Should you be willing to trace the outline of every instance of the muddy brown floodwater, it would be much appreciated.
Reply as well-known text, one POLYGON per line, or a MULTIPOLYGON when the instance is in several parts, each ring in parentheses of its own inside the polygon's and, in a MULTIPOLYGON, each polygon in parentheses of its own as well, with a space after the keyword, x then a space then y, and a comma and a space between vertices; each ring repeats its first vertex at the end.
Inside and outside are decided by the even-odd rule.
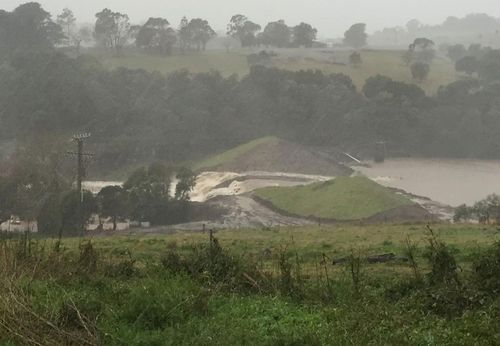
POLYGON ((465 203, 469 205, 493 193, 500 194, 500 161, 472 160, 428 159, 412 159, 390 159, 381 164, 374 164, 370 167, 356 167, 356 170, 383 185, 404 190, 415 195, 423 196, 448 205, 455 206, 465 203))

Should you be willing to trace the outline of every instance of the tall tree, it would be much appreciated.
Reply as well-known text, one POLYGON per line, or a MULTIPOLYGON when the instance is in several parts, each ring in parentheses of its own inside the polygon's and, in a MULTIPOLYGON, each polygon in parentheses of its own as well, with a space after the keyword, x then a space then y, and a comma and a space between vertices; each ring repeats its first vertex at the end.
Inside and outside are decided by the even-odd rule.
POLYGON ((179 44, 181 52, 184 53, 185 51, 190 49, 191 43, 191 33, 189 30, 189 20, 184 16, 181 20, 178 30, 178 32, 179 44))
POLYGON ((430 68, 429 64, 422 62, 417 62, 411 65, 411 72, 414 79, 421 83, 422 82, 427 78, 430 72, 430 68))
POLYGON ((362 23, 358 23, 351 26, 350 29, 345 32, 344 37, 344 44, 357 49, 364 47, 367 43, 367 39, 368 35, 366 33, 366 24, 362 23))
POLYGON ((433 60, 436 54, 435 49, 435 44, 432 40, 422 37, 415 39, 413 43, 409 45, 408 52, 407 52, 410 62, 420 62, 430 64, 433 60))
POLYGON ((72 39, 75 46, 76 56, 80 56, 80 54, 82 42, 91 42, 92 38, 92 33, 90 28, 85 26, 80 28, 79 28, 77 32, 73 35, 72 39))
POLYGON ((113 230, 117 230, 117 221, 118 217, 126 217, 129 211, 128 196, 121 186, 108 186, 101 190, 97 196, 97 203, 100 215, 101 216, 108 217, 112 218, 113 226, 113 230))
POLYGON ((52 49, 54 45, 60 43, 64 37, 61 27, 52 21, 50 13, 46 12, 39 3, 31 2, 19 6, 11 12, 0 11, 0 46, 1 48, 0 55, 8 55, 16 51, 23 50, 43 50, 52 49))
POLYGON ((232 17, 228 26, 227 34, 232 37, 238 39, 243 47, 249 47, 255 45, 256 41, 256 34, 261 30, 261 26, 249 20, 246 16, 239 14, 232 17))
POLYGON ((294 45, 299 46, 303 46, 307 48, 311 47, 316 39, 317 29, 313 28, 310 24, 305 23, 301 23, 293 28, 293 41, 294 45))
POLYGON ((216 37, 216 33, 211 27, 207 21, 200 18, 195 18, 190 21, 187 28, 191 42, 195 45, 197 51, 204 50, 206 49, 206 46, 209 40, 216 37))
POLYGON ((291 36, 291 30, 286 24, 284 20, 278 20, 280 21, 272 22, 268 23, 264 30, 262 34, 262 42, 263 44, 280 48, 290 46, 291 36))
POLYGON ((178 172, 176 176, 178 180, 176 187, 175 194, 175 198, 180 201, 190 201, 190 193, 194 188, 196 184, 196 180, 197 178, 196 174, 187 168, 181 168, 178 172))
POLYGON ((68 8, 64 8, 61 14, 58 15, 57 18, 56 22, 63 28, 65 36, 66 36, 66 41, 67 47, 71 45, 73 31, 76 20, 76 19, 72 11, 68 8))
POLYGON ((148 51, 164 55, 170 55, 177 40, 175 30, 170 27, 168 20, 161 18, 149 18, 147 22, 141 27, 136 36, 136 46, 144 48, 148 51))
POLYGON ((113 12, 107 8, 96 14, 96 20, 94 32, 94 36, 97 42, 107 49, 113 51, 115 55, 121 55, 123 47, 126 43, 129 37, 130 31, 130 24, 128 15, 117 12, 113 12))
POLYGON ((170 178, 171 172, 165 165, 156 162, 147 168, 140 168, 133 173, 125 183, 123 187, 130 197, 131 216, 138 221, 148 221, 154 224, 166 224, 168 215, 167 213, 170 199, 170 178))

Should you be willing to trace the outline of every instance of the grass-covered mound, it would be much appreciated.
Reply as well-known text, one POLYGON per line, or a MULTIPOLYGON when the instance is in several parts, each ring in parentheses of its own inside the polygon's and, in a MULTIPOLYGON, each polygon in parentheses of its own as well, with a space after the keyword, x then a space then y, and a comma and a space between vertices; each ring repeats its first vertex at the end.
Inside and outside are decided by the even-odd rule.
POLYGON ((261 199, 270 203, 278 209, 288 213, 304 217, 312 217, 326 219, 343 220, 341 221, 364 219, 369 218, 377 214, 392 210, 399 207, 410 206, 414 204, 410 199, 376 183, 365 177, 341 177, 330 181, 303 186, 289 187, 272 187, 256 190, 256 196, 261 199))
POLYGON ((207 159, 194 165, 194 170, 215 171, 246 172, 255 171, 296 173, 321 175, 330 176, 343 176, 352 174, 351 169, 338 163, 331 158, 312 149, 284 140, 272 136, 257 139, 244 144, 207 159))

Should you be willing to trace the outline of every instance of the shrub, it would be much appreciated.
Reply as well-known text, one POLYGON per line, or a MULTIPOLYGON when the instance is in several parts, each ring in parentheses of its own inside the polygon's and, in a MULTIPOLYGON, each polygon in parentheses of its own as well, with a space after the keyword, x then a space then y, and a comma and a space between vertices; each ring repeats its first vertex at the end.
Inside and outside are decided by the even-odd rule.
POLYGON ((473 278, 474 282, 481 290, 493 295, 500 295, 500 242, 497 242, 492 248, 482 254, 478 255, 473 264, 473 272, 474 270, 473 278))

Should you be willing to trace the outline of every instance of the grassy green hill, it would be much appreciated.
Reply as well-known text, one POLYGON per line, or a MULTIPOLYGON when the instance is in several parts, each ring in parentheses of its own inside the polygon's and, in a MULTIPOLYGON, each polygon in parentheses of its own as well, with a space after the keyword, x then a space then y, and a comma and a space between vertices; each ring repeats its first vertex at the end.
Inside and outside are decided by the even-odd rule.
MULTIPOLYGON (((373 50, 366 50, 362 52, 363 65, 356 67, 347 65, 349 52, 340 52, 313 50, 277 50, 278 56, 273 58, 274 65, 279 68, 291 70, 312 69, 319 69, 326 73, 343 73, 350 76, 360 90, 368 77, 380 74, 385 75, 395 80, 413 83, 409 67, 403 64, 401 57, 403 51, 373 50)), ((151 56, 134 53, 130 53, 123 57, 109 57, 103 58, 104 65, 109 68, 123 67, 136 68, 143 68, 147 70, 167 73, 182 69, 186 69, 194 73, 217 70, 226 76, 233 74, 244 75, 248 73, 247 55, 253 52, 249 50, 238 50, 228 53, 224 51, 213 50, 201 53, 186 55, 177 55, 169 57, 151 56)), ((420 85, 429 93, 434 93, 440 85, 447 84, 457 79, 453 64, 446 59, 437 57, 431 65, 431 72, 428 79, 420 85)))
POLYGON ((388 189, 364 177, 343 177, 323 183, 318 183, 310 185, 293 187, 273 187, 257 190, 256 195, 260 198, 271 203, 279 209, 289 213, 305 217, 317 217, 326 219, 345 220, 354 220, 367 218, 385 211, 412 204, 411 200, 388 189))

